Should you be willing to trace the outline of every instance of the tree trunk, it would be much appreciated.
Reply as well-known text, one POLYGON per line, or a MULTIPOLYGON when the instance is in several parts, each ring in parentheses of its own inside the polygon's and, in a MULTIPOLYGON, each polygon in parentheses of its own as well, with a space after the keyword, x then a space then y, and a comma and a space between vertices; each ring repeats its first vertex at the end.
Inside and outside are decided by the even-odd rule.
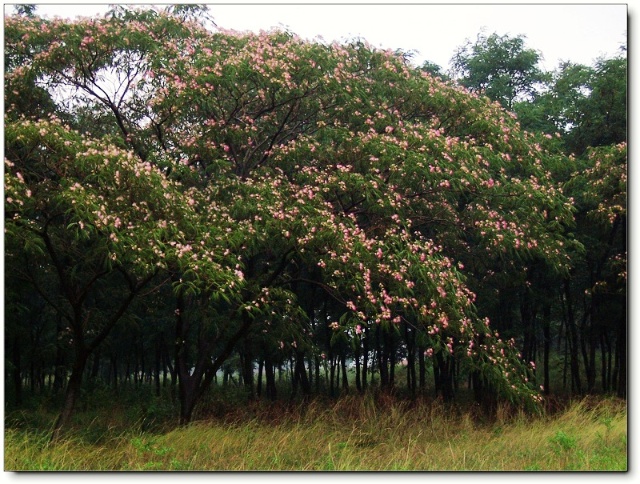
POLYGON ((63 408, 54 425, 54 429, 51 438, 51 442, 55 442, 59 440, 62 435, 62 431, 68 424, 75 408, 81 390, 82 378, 87 362, 90 353, 83 348, 77 348, 75 359, 67 386, 63 408))
POLYGON ((66 369, 64 364, 65 360, 65 352, 63 346, 60 342, 61 336, 64 330, 64 326, 62 317, 59 313, 57 316, 56 331, 56 351, 54 375, 53 390, 54 394, 56 394, 63 389, 66 383, 66 369))
POLYGON ((154 376, 155 388, 155 392, 158 397, 161 395, 161 386, 160 375, 162 356, 162 341, 160 337, 156 337, 155 354, 154 376))
POLYGON ((256 391, 259 398, 262 394, 262 377, 264 365, 264 359, 260 357, 258 365, 257 386, 257 387, 256 391))
POLYGON ((393 388, 395 383, 395 376, 396 350, 395 343, 393 340, 393 336, 390 330, 389 330, 385 339, 385 351, 387 355, 387 360, 389 368, 389 388, 393 388))
POLYGON ((364 337, 363 346, 363 351, 362 374, 362 388, 365 392, 367 388, 367 371, 368 367, 369 347, 369 330, 364 328, 363 333, 364 337))
POLYGON ((551 340, 550 324, 551 314, 551 309, 550 305, 546 304, 543 310, 543 323, 543 370, 544 374, 543 379, 544 390, 543 391, 545 395, 550 395, 550 372, 549 363, 551 340))
POLYGON ((101 352, 97 351, 93 354, 93 359, 90 373, 90 377, 89 377, 91 381, 95 381, 97 378, 99 372, 100 360, 100 353, 101 352))
POLYGON ((302 388, 303 395, 309 395, 311 392, 311 383, 309 380, 305 366, 305 361, 304 352, 296 350, 295 355, 295 371, 298 375, 299 382, 302 388))
POLYGON ((356 388, 359 393, 363 393, 360 370, 361 370, 360 356, 361 348, 361 342, 360 337, 356 336, 354 349, 355 369, 355 380, 356 388))
POLYGON ((388 360, 388 353, 383 345, 383 331, 381 325, 379 324, 376 329, 376 352, 377 354, 380 377, 380 384, 381 388, 387 388, 389 385, 388 360))
POLYGON ((253 356, 250 351, 248 347, 248 343, 245 337, 243 350, 241 354, 242 372, 244 384, 247 390, 247 395, 250 400, 255 399, 254 377, 253 356))
POLYGON ((407 386, 412 396, 415 397, 416 393, 416 383, 415 360, 415 331, 409 329, 409 325, 405 324, 405 338, 407 349, 407 386))
POLYGON ((567 334, 569 336, 569 346, 571 366, 571 372, 572 388, 575 388, 578 394, 582 393, 578 353, 578 338, 577 329, 574 316, 570 283, 569 279, 565 279, 564 284, 564 290, 566 299, 567 319, 567 334))
POLYGON ((265 366, 266 388, 266 395, 271 401, 275 401, 277 397, 274 366, 270 358, 265 358, 265 366))
POLYGON ((609 345, 609 338, 606 331, 604 327, 600 333, 600 351, 602 355, 602 358, 600 358, 600 377, 602 380, 602 391, 607 394, 611 388, 610 379, 609 366, 611 363, 610 354, 611 356, 611 349, 609 345))
POLYGON ((536 340, 535 331, 535 308, 529 288, 525 288, 521 296, 521 302, 520 307, 521 319, 523 327, 523 340, 522 357, 524 361, 535 361, 536 356, 535 353, 536 340))
POLYGON ((342 389, 347 393, 349 388, 348 381, 348 377, 346 365, 346 353, 343 348, 343 350, 341 353, 341 358, 340 358, 342 373, 342 389))
POLYGON ((441 394, 444 400, 448 402, 453 400, 454 396, 453 379, 453 359, 450 357, 443 357, 441 353, 436 353, 434 360, 434 376, 436 380, 436 387, 441 394))
POLYGON ((195 387, 196 383, 195 379, 191 378, 184 378, 180 377, 179 386, 180 414, 179 421, 180 425, 185 425, 191 422, 197 400, 195 387))
POLYGON ((321 381, 320 374, 320 368, 321 364, 320 361, 320 357, 316 356, 314 357, 315 367, 315 379, 316 393, 320 393, 320 385, 321 381))
POLYGON ((331 397, 335 397, 335 387, 334 383, 335 375, 335 359, 331 351, 330 350, 329 355, 330 376, 329 380, 330 384, 330 395, 331 397))
POLYGON ((626 332, 626 318, 624 315, 619 318, 616 345, 616 359, 618 362, 618 370, 616 386, 616 395, 620 398, 627 398, 627 360, 626 347, 627 343, 626 332))
POLYGON ((21 366, 21 353, 19 340, 19 336, 14 336, 13 340, 12 353, 13 375, 13 379, 15 394, 15 398, 17 406, 22 404, 22 389, 21 366))
POLYGON ((418 347, 419 374, 419 385, 422 390, 426 387, 426 361, 425 356, 426 348, 422 347, 418 347))

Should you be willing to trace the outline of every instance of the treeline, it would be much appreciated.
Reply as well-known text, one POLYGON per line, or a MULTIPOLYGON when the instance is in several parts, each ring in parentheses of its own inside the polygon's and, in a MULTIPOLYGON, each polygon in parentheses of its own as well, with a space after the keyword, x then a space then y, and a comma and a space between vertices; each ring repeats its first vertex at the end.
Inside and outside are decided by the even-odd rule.
POLYGON ((163 11, 114 8, 105 18, 70 21, 39 19, 30 8, 5 19, 5 389, 7 404, 20 406, 25 393, 65 393, 54 439, 67 424, 84 385, 99 382, 115 389, 123 385, 171 386, 180 402, 180 421, 186 424, 211 385, 240 380, 249 398, 278 399, 283 372, 288 372, 289 396, 399 389, 411 396, 426 392, 452 401, 460 388, 471 388, 476 399, 490 406, 500 399, 536 409, 543 393, 626 393, 626 57, 601 60, 593 67, 564 65, 554 74, 537 71, 538 56, 518 38, 485 36, 455 54, 451 81, 430 63, 418 69, 399 53, 380 52, 360 40, 346 45, 310 43, 283 32, 240 35, 207 30, 199 21, 200 7, 168 7, 163 11), (503 80, 521 79, 516 88, 503 80))

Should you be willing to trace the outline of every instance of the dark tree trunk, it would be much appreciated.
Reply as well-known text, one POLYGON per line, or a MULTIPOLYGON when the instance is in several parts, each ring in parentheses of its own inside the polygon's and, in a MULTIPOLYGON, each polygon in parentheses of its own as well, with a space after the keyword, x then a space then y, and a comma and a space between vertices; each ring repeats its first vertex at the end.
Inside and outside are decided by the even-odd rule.
POLYGON ((111 358, 112 371, 113 375, 113 380, 114 388, 117 392, 118 386, 119 373, 118 370, 118 363, 116 355, 112 355, 111 358))
POLYGON ((254 379, 253 356, 248 347, 248 342, 245 337, 244 347, 241 356, 242 369, 242 373, 244 384, 247 390, 248 399, 253 400, 255 397, 254 379))
POLYGON ((95 381, 97 378, 99 372, 100 360, 100 353, 101 352, 97 351, 93 354, 93 359, 90 374, 90 380, 95 381))
POLYGON ((387 360, 389 368, 389 387, 393 389, 395 382, 395 378, 396 346, 391 331, 387 331, 387 336, 385 340, 385 351, 387 355, 387 360))
POLYGON ((361 364, 360 360, 361 346, 361 342, 360 337, 356 336, 354 351, 355 367, 355 380, 356 388, 359 393, 363 393, 363 389, 361 379, 361 364))
POLYGON ((363 333, 364 337, 363 346, 363 351, 362 374, 362 388, 365 392, 367 388, 367 372, 368 368, 369 346, 369 330, 364 328, 363 333))
POLYGON ((335 369, 336 365, 335 358, 330 350, 329 355, 330 376, 329 380, 330 384, 330 395, 331 397, 335 397, 335 383, 334 385, 335 377, 335 369))
POLYGON ((160 376, 162 361, 162 341, 161 337, 156 337, 155 353, 154 376, 155 388, 155 392, 158 397, 161 395, 161 383, 160 376))
POLYGON ((342 389, 346 392, 344 393, 348 392, 349 387, 348 382, 348 376, 346 364, 346 353, 343 348, 340 359, 342 374, 342 389))
POLYGON ((266 388, 266 397, 272 401, 276 401, 277 396, 274 366, 270 358, 265 358, 265 366, 266 388))
POLYGON ((145 360, 144 343, 141 339, 138 351, 139 363, 138 383, 141 384, 143 383, 145 374, 146 374, 145 360))
POLYGON ((164 334, 161 340, 161 344, 162 370, 162 385, 164 389, 167 385, 168 379, 168 375, 172 370, 171 360, 167 346, 165 343, 164 334))
POLYGON ((436 388, 440 393, 446 402, 452 401, 454 397, 453 378, 453 358, 449 357, 443 357, 441 353, 436 353, 434 360, 434 375, 436 382, 436 388))
POLYGON ((18 336, 14 336, 13 340, 12 351, 13 376, 13 380, 15 395, 16 404, 21 406, 22 402, 22 388, 21 365, 21 352, 19 338, 18 336))
POLYGON ((304 352, 300 351, 296 351, 296 369, 299 374, 300 384, 304 395, 311 395, 311 382, 308 377, 307 371, 305 365, 305 357, 304 352))
POLYGON ((601 331, 599 340, 601 352, 601 371, 602 389, 605 394, 610 391, 610 385, 608 371, 609 355, 610 353, 605 329, 602 329, 601 331))
POLYGON ((386 346, 383 346, 383 329, 379 323, 376 329, 376 350, 378 362, 380 377, 380 384, 381 388, 389 388, 388 358, 388 352, 386 346))
POLYGON ((320 393, 320 384, 321 380, 320 375, 320 365, 321 367, 320 360, 320 359, 317 355, 314 359, 315 363, 315 379, 316 393, 320 393))
POLYGON ((257 390, 256 388, 257 396, 261 398, 262 392, 262 377, 264 365, 264 359, 260 358, 258 366, 257 385, 257 390))
POLYGON ((618 369, 616 381, 616 395, 620 398, 627 398, 627 355, 626 350, 627 346, 626 329, 626 317, 622 316, 618 322, 616 345, 616 358, 618 369))
POLYGON ((422 347, 418 347, 419 374, 419 385, 422 390, 426 387, 426 361, 425 356, 426 348, 422 347))
POLYGON ((195 389, 196 381, 192 378, 182 378, 181 375, 179 383, 179 390, 180 412, 179 421, 181 425, 185 425, 191 422, 197 400, 196 395, 196 387, 195 389))
POLYGON ((564 284, 564 289, 566 301, 567 319, 567 334, 569 337, 569 347, 571 366, 571 372, 572 388, 574 388, 578 394, 582 394, 582 388, 580 374, 580 368, 578 354, 578 337, 573 308, 570 283, 569 279, 565 279, 564 284))
POLYGON ((593 359, 591 349, 593 338, 594 325, 591 316, 591 311, 585 310, 585 313, 582 319, 580 336, 581 350, 583 358, 586 377, 586 391, 588 394, 593 392, 595 384, 595 354, 593 354, 593 359))
POLYGON ((588 384, 589 390, 588 388, 589 393, 593 393, 595 391, 596 385, 597 368, 596 365, 596 355, 598 340, 596 332, 596 327, 593 323, 594 320, 592 320, 592 324, 589 333, 589 376, 590 376, 588 384))
POLYGON ((416 382, 415 359, 415 331, 410 329, 406 323, 405 326, 405 338, 407 349, 407 386, 412 396, 416 396, 416 382))
POLYGON ((520 312, 523 329, 523 339, 522 358, 526 361, 535 361, 536 358, 535 351, 536 344, 535 325, 536 314, 535 307, 529 288, 525 288, 521 296, 520 312))
POLYGON ((51 438, 51 442, 58 441, 62 434, 63 429, 68 425, 76 405, 80 393, 82 382, 82 376, 85 370, 89 354, 87 350, 83 348, 77 348, 74 362, 71 374, 68 382, 62 410, 55 423, 53 432, 51 438))
POLYGON ((56 394, 63 389, 66 383, 65 351, 60 341, 64 328, 62 316, 58 313, 56 327, 56 351, 54 375, 53 390, 56 394))
POLYGON ((550 372, 549 363, 551 340, 550 322, 551 316, 551 307, 547 303, 543 310, 543 323, 543 370, 544 374, 543 379, 544 390, 543 391, 545 395, 550 395, 550 372))

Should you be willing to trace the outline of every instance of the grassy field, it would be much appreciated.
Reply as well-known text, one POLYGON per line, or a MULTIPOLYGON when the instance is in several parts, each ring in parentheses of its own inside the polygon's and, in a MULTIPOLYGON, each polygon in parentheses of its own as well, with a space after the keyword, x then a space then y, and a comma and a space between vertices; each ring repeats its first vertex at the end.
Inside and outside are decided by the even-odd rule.
POLYGON ((5 418, 5 470, 394 470, 473 470, 496 471, 594 470, 623 471, 627 469, 627 419, 626 402, 612 399, 592 399, 575 402, 556 414, 537 417, 509 414, 501 408, 491 420, 477 416, 472 410, 448 407, 438 402, 406 402, 389 399, 348 396, 335 401, 289 404, 260 402, 235 410, 224 409, 224 416, 208 416, 187 427, 149 422, 149 415, 159 415, 162 410, 145 408, 143 416, 125 403, 116 403, 108 409, 83 408, 77 416, 74 427, 62 441, 49 445, 47 426, 54 416, 41 408, 31 412, 11 412, 5 418))

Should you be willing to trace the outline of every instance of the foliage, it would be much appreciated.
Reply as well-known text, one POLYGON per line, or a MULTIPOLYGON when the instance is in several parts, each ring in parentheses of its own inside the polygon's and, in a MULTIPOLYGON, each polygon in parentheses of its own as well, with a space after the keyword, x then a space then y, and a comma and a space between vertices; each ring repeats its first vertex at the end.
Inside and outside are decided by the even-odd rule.
POLYGON ((611 145, 626 141, 627 57, 615 57, 610 59, 598 59, 593 67, 567 62, 561 64, 549 83, 547 92, 541 94, 531 103, 521 103, 516 106, 516 112, 524 115, 529 127, 550 131, 557 131, 563 135, 563 141, 568 152, 582 155, 591 147, 611 145))
POLYGON ((453 71, 462 84, 472 90, 484 93, 491 99, 499 102, 508 109, 512 108, 515 101, 520 101, 534 95, 539 84, 544 82, 547 77, 537 66, 541 56, 537 51, 524 47, 525 37, 521 35, 513 37, 494 33, 488 36, 480 33, 474 44, 469 39, 463 46, 459 47, 451 62, 453 71))
POLYGON ((574 225, 574 206, 556 176, 573 166, 553 136, 524 132, 513 115, 478 93, 479 89, 508 106, 533 94, 544 77, 537 69, 538 54, 524 47, 522 37, 482 37, 456 54, 470 91, 440 77, 432 64, 415 69, 404 54, 379 50, 359 40, 344 44, 308 42, 281 30, 247 35, 212 27, 200 7, 176 6, 161 10, 114 7, 106 17, 72 21, 13 15, 5 18, 6 100, 6 234, 11 268, 29 259, 30 272, 23 277, 49 306, 75 329, 72 345, 85 349, 80 376, 90 355, 104 347, 115 360, 119 338, 126 334, 153 335, 158 354, 171 352, 172 381, 178 381, 182 420, 186 423, 223 364, 237 351, 251 387, 254 361, 282 362, 289 358, 319 357, 329 350, 333 366, 339 352, 344 366, 347 348, 361 349, 376 330, 390 345, 403 329, 419 337, 418 350, 405 341, 399 350, 430 356, 444 382, 449 368, 459 367, 511 402, 537 408, 540 402, 531 362, 524 360, 515 340, 502 340, 485 318, 493 292, 527 287, 534 265, 557 277, 567 277, 580 244, 569 235, 574 225), (110 296, 122 296, 128 304, 104 325, 110 296), (497 77, 478 68, 488 58, 497 77), (127 332, 115 327, 118 321, 129 324, 127 332))

